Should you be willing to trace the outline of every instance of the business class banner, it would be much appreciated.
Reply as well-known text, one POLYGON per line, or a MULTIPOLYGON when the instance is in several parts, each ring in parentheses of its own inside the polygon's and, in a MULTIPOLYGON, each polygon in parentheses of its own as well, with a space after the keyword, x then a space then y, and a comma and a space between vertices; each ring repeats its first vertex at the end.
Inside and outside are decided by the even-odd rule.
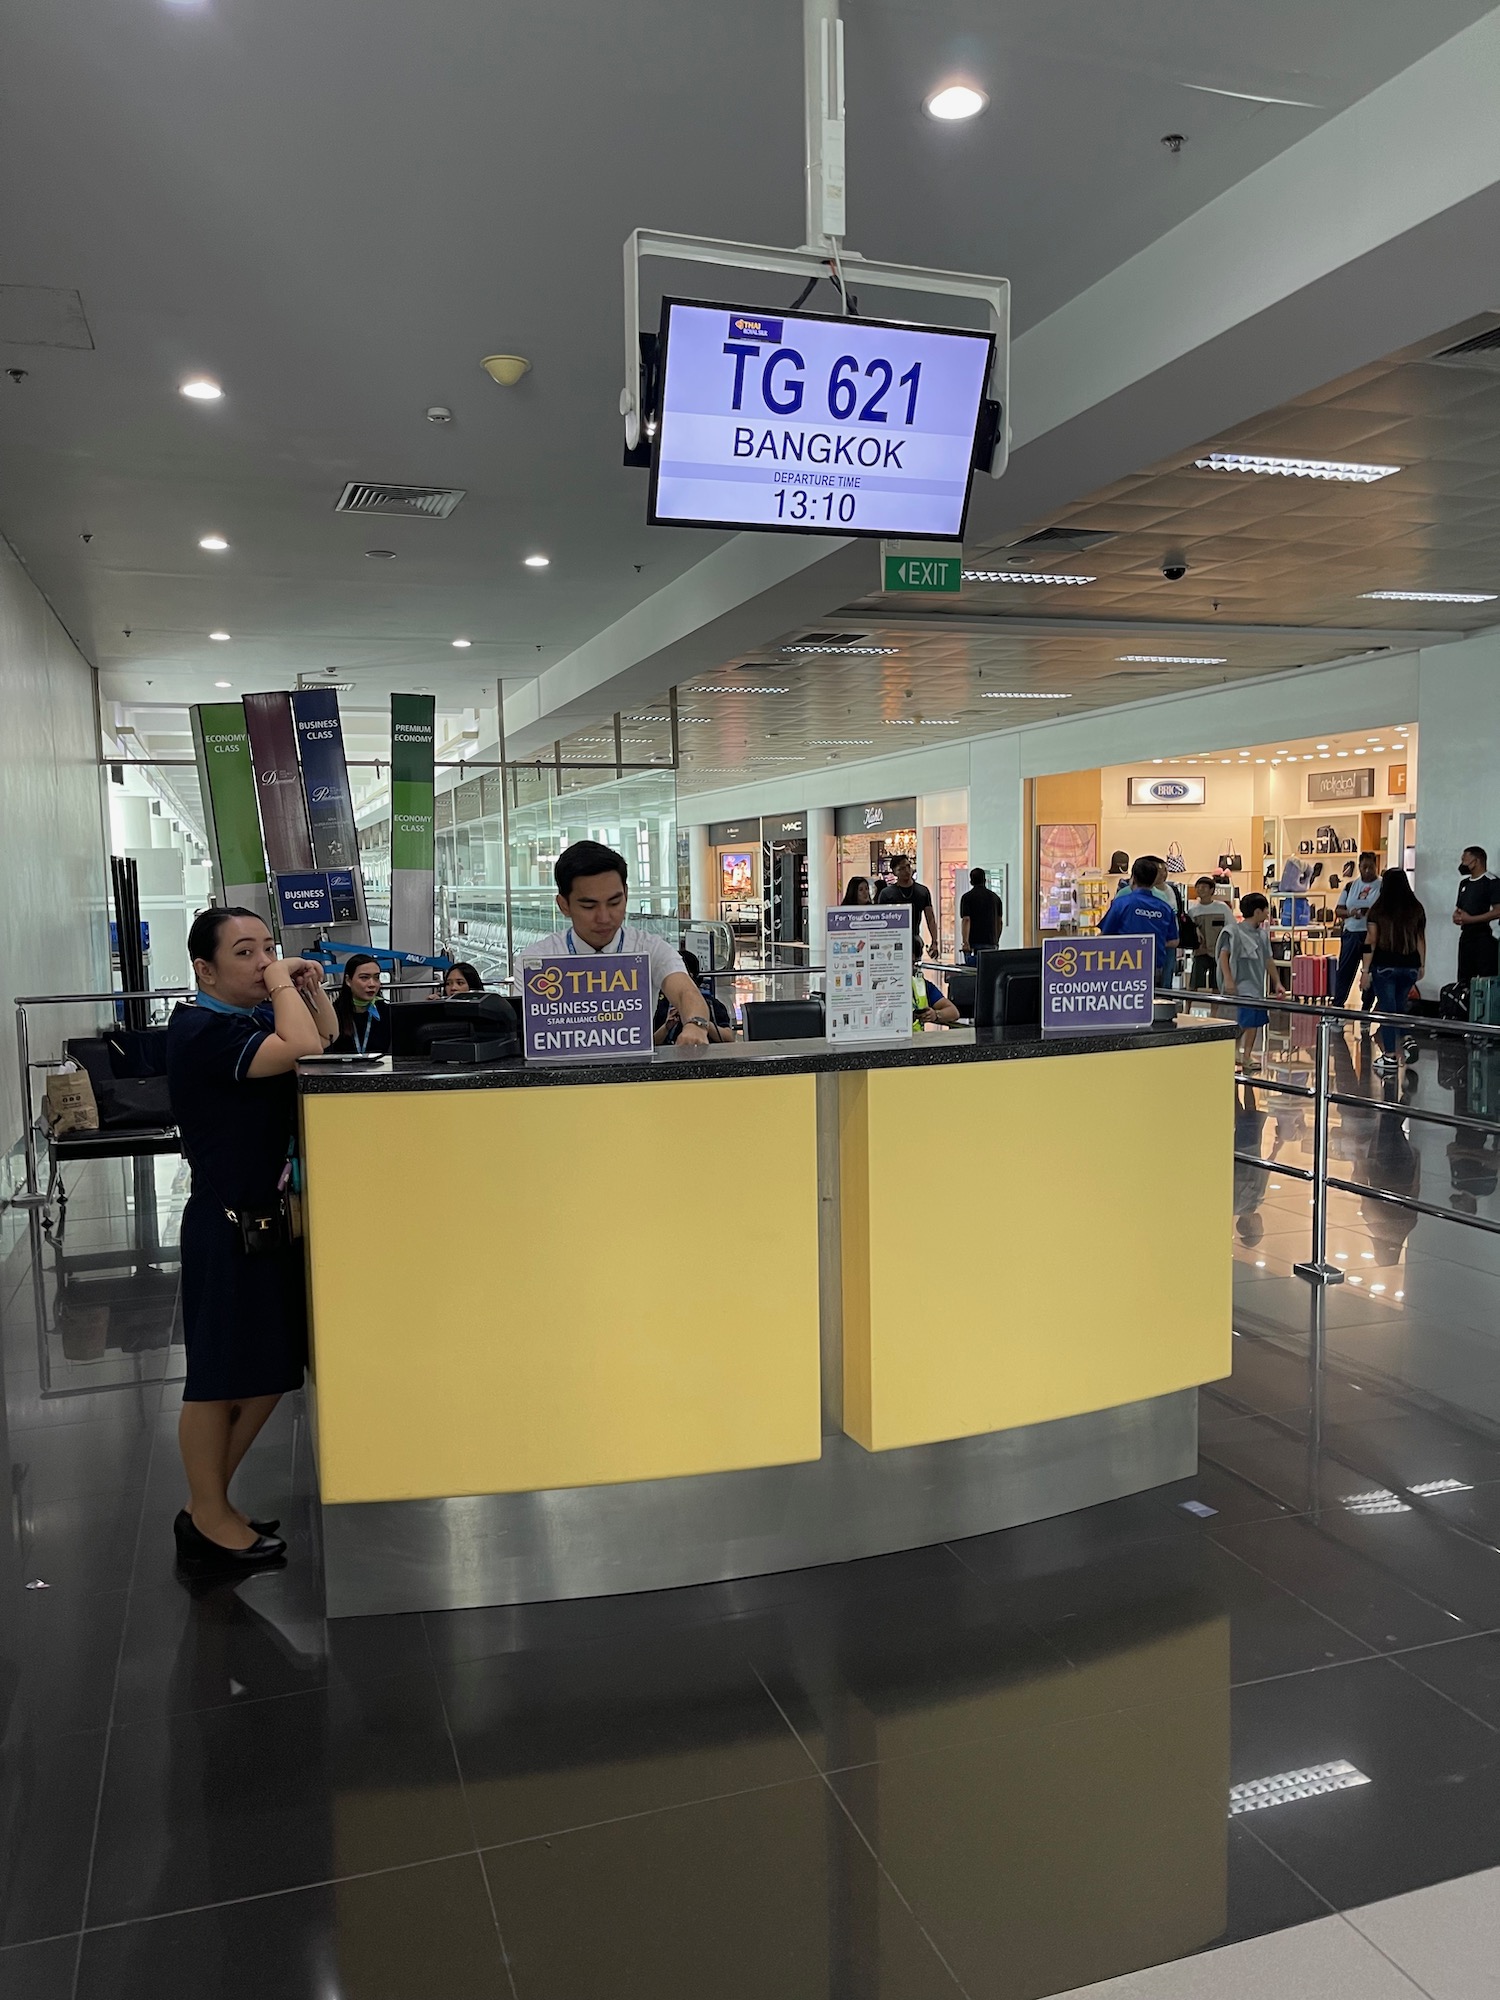
POLYGON ((392 785, 390 940, 391 949, 430 955, 434 949, 434 771, 435 696, 394 693, 391 698, 392 785))
POLYGON ((1149 1029, 1153 1018, 1154 941, 1150 935, 1120 935, 1108 937, 1056 937, 1042 940, 1042 1034, 1071 1034, 1149 1029))
POLYGON ((359 859, 358 841, 337 696, 332 689, 304 689, 293 692, 291 702, 315 868, 327 877, 331 925, 355 925, 361 943, 369 937, 359 859))
POLYGON ((646 954, 590 954, 586 956, 549 957, 525 961, 522 976, 522 1014, 525 1058, 532 1060, 562 1061, 651 1055, 655 991, 646 954))
POLYGON ((271 911, 256 794, 256 782, 244 709, 239 702, 196 705, 190 710, 196 763, 212 855, 215 894, 221 903, 254 909, 269 922, 271 911))

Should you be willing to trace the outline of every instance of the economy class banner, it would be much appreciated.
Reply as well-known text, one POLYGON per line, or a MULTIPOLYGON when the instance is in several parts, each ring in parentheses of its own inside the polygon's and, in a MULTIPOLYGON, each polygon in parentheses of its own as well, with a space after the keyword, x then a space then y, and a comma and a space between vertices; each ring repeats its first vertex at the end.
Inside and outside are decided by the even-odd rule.
POLYGON ((270 923, 271 909, 247 723, 241 702, 195 705, 190 711, 195 755, 214 872, 214 890, 220 904, 254 909, 270 923))
POLYGON ((368 942, 369 932, 356 825, 337 695, 333 690, 316 688, 293 691, 291 702, 315 868, 329 874, 331 883, 331 924, 355 927, 358 942, 368 942))
POLYGON ((392 694, 391 701, 392 838, 391 847, 390 949, 430 956, 434 948, 434 891, 435 695, 392 694))

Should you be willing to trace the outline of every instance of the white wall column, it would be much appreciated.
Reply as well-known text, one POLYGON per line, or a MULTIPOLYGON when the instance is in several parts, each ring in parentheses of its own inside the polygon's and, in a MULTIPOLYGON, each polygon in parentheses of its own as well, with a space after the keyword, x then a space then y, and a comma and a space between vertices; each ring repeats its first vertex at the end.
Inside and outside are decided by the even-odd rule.
POLYGON ((1488 851, 1491 869, 1500 872, 1500 793, 1495 784, 1494 733, 1485 719, 1500 669, 1500 633, 1488 633, 1457 645, 1426 649, 1419 655, 1419 726, 1420 788, 1417 801, 1417 859, 1415 889, 1427 912, 1427 973, 1423 990, 1431 997, 1456 975, 1458 930, 1451 922, 1459 882, 1457 862, 1465 846, 1480 845, 1488 851))
POLYGON ((969 855, 971 864, 989 870, 990 885, 1004 900, 1003 944, 1019 945, 1024 933, 1022 856, 1025 833, 1024 790, 1021 763, 1022 739, 1018 734, 977 739, 970 745, 969 826, 969 855))
POLYGON ((691 914, 696 917, 717 917, 717 901, 712 892, 711 867, 711 852, 708 841, 708 831, 706 825, 696 825, 685 828, 689 845, 690 892, 691 914))
POLYGON ((834 810, 830 807, 809 807, 806 813, 809 905, 810 962, 821 964, 826 962, 826 911, 837 899, 836 835, 834 810))

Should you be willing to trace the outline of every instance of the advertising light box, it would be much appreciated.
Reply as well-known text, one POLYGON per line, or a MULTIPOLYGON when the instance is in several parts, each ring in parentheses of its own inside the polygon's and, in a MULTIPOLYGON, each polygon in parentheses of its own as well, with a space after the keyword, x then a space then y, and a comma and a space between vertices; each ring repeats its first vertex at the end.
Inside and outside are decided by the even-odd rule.
POLYGON ((699 302, 668 300, 664 306, 659 432, 652 466, 650 523, 878 537, 962 538, 977 434, 993 353, 992 335, 875 320, 807 314, 758 314, 699 302))

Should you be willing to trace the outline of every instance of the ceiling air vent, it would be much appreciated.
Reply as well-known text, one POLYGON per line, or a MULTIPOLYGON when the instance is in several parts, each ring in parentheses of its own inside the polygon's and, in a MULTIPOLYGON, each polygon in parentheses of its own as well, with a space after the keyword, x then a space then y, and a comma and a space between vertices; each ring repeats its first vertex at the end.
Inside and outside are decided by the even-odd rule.
POLYGON ((1500 373, 1500 324, 1430 356, 1430 360, 1442 365, 1500 373))
POLYGON ((345 487, 336 505, 336 510, 350 513, 447 518, 465 496, 465 490, 351 481, 345 487))
POLYGON ((1002 545, 1015 555, 1031 554, 1052 555, 1063 553, 1082 553, 1115 538, 1114 531, 1091 530, 1085 527, 1054 526, 1043 529, 1014 542, 1002 545))
POLYGON ((865 642, 867 635, 859 632, 829 631, 819 630, 805 633, 794 643, 799 647, 820 646, 846 646, 865 642))

